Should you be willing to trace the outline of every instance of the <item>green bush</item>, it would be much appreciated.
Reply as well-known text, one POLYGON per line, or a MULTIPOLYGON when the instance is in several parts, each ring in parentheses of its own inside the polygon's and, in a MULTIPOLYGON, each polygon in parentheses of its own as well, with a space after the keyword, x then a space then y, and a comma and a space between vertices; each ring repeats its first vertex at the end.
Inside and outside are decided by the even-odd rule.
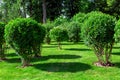
POLYGON ((114 33, 115 40, 116 42, 120 42, 120 19, 119 19, 115 27, 115 35, 114 33))
POLYGON ((114 30, 116 19, 113 17, 109 15, 101 13, 102 12, 94 12, 87 14, 89 15, 88 19, 86 19, 84 23, 84 27, 82 27, 82 35, 83 39, 87 45, 91 46, 94 50, 96 55, 98 58, 100 64, 102 65, 105 64, 103 65, 108 65, 110 63, 109 58, 110 60, 110 56, 112 49, 112 48, 114 41, 114 37, 113 39, 114 34, 114 30), (105 59, 104 61, 103 57, 103 55, 105 59), (104 55, 102 54, 105 54, 105 57, 104 55))
POLYGON ((70 41, 77 42, 81 41, 80 40, 81 26, 81 24, 77 22, 73 22, 75 21, 71 22, 70 22, 67 27, 66 30, 67 28, 68 34, 70 41))
POLYGON ((51 40, 50 36, 49 38, 50 31, 54 26, 53 22, 49 21, 46 21, 48 22, 42 25, 46 28, 46 32, 45 41, 47 44, 50 44, 51 40))
POLYGON ((68 40, 68 37, 67 30, 63 28, 60 26, 56 27, 54 27, 54 28, 50 30, 50 37, 56 41, 57 43, 58 41, 58 45, 59 49, 62 49, 60 43, 62 41, 68 40))
POLYGON ((36 51, 35 47, 36 48, 40 49, 39 48, 38 46, 41 45, 42 41, 43 43, 44 33, 45 32, 42 26, 35 21, 29 18, 17 18, 17 19, 10 21, 5 27, 5 39, 7 43, 9 43, 12 48, 15 49, 15 50, 21 58, 22 64, 22 66, 28 66, 29 64, 29 59, 32 54, 35 54, 35 49, 36 51))
POLYGON ((71 20, 75 22, 83 23, 84 21, 85 13, 77 13, 77 14, 73 16, 71 20))
POLYGON ((5 59, 4 50, 4 46, 5 48, 4 43, 5 43, 4 36, 4 32, 5 24, 2 22, 0 22, 0 60, 4 60, 5 59))
POLYGON ((63 16, 61 16, 57 18, 54 20, 54 25, 55 27, 60 25, 68 21, 68 19, 63 16))

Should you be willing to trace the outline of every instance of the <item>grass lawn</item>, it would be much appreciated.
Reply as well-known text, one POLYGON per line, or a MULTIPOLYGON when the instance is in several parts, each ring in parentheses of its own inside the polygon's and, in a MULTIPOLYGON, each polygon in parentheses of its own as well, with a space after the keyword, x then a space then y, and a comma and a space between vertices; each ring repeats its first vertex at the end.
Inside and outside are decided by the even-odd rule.
POLYGON ((21 65, 19 57, 15 54, 14 50, 11 49, 7 50, 7 56, 8 60, 1 62, 0 63, 0 80, 120 80, 120 44, 116 44, 114 47, 111 59, 114 64, 115 62, 115 66, 113 67, 98 67, 93 65, 93 62, 97 61, 97 59, 93 51, 86 46, 81 42, 79 44, 75 44, 69 43, 64 42, 62 47, 64 48, 62 50, 58 50, 57 46, 54 42, 50 45, 45 44, 43 45, 42 54, 42 58, 38 59, 32 59, 31 64, 32 62, 33 66, 22 68, 18 68, 16 67, 21 65))

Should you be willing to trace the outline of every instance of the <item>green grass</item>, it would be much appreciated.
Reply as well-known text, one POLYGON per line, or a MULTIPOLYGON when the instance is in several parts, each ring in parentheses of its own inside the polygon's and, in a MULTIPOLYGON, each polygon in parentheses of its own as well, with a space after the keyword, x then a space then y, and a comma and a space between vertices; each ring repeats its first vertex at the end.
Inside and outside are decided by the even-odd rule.
POLYGON ((18 68, 16 67, 21 65, 19 57, 15 54, 14 50, 11 49, 7 50, 7 54, 6 55, 8 59, 8 60, 1 62, 0 63, 0 80, 120 80, 120 44, 115 44, 112 55, 111 59, 114 64, 115 62, 115 66, 113 67, 98 67, 93 65, 93 62, 97 61, 97 59, 95 55, 94 56, 94 52, 82 43, 81 42, 78 44, 66 43, 64 42, 62 47, 64 48, 62 50, 58 50, 57 46, 54 42, 50 45, 45 44, 43 45, 42 54, 42 58, 38 59, 32 59, 31 62, 33 65, 33 66, 22 68, 18 68))

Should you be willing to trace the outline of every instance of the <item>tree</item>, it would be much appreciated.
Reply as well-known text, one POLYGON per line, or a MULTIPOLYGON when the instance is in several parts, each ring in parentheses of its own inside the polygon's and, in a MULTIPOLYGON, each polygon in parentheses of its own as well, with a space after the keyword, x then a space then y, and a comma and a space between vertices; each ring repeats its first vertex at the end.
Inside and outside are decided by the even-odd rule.
POLYGON ((54 28, 50 30, 50 37, 55 40, 58 44, 58 48, 61 49, 62 49, 61 44, 60 42, 68 39, 68 37, 66 29, 63 28, 59 26, 60 27, 54 27, 54 28))
POLYGON ((8 44, 10 44, 10 45, 17 53, 20 56, 22 64, 23 67, 27 66, 31 65, 30 64, 29 60, 32 55, 33 54, 37 54, 35 53, 39 51, 38 49, 40 49, 40 47, 38 47, 43 41, 44 36, 43 36, 44 34, 43 33, 45 32, 43 28, 34 20, 27 18, 17 18, 17 19, 10 21, 5 27, 5 39, 8 44), (36 50, 37 48, 37 51, 34 50, 36 50))
POLYGON ((3 60, 7 58, 5 58, 4 49, 5 51, 4 47, 5 48, 4 42, 5 44, 4 36, 4 32, 5 24, 1 22, 0 23, 0 60, 3 60))
POLYGON ((7 23, 8 22, 13 19, 20 17, 23 17, 22 12, 24 10, 21 10, 21 1, 23 0, 2 0, 1 6, 0 7, 2 11, 2 17, 3 21, 7 23))
POLYGON ((82 27, 82 34, 83 39, 88 46, 92 47, 95 52, 96 55, 98 59, 98 63, 96 63, 96 65, 105 66, 112 66, 112 62, 111 64, 110 59, 111 54, 114 41, 113 35, 114 37, 114 32, 115 22, 116 22, 115 18, 109 15, 101 13, 102 12, 91 12, 90 14, 89 12, 89 17, 86 21, 85 19, 84 27, 82 27))
POLYGON ((46 10, 46 0, 42 0, 43 2, 42 6, 43 8, 43 23, 46 23, 46 17, 47 19, 46 10))
POLYGON ((93 10, 93 5, 92 7, 93 3, 88 0, 63 0, 63 7, 62 12, 66 17, 71 18, 76 14, 80 12, 84 12, 85 13, 89 12, 93 10))
POLYGON ((119 0, 94 0, 93 3, 93 5, 95 9, 93 10, 101 11, 101 12, 109 14, 114 16, 118 18, 117 19, 119 18, 120 9, 120 5, 119 0))

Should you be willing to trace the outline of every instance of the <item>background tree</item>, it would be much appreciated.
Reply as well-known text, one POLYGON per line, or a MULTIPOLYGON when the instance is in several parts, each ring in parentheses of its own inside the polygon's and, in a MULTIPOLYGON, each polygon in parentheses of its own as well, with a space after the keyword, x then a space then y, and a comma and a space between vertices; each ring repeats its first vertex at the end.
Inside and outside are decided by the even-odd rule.
POLYGON ((74 16, 76 13, 81 12, 87 13, 88 12, 92 11, 94 6, 91 6, 94 4, 90 1, 88 0, 63 0, 63 9, 62 10, 64 15, 70 18, 74 16))
POLYGON ((112 66, 112 65, 110 61, 110 56, 111 54, 114 41, 114 37, 113 39, 114 34, 115 20, 116 22, 115 18, 109 15, 101 13, 102 12, 92 12, 88 15, 90 15, 88 19, 85 21, 84 26, 83 28, 82 26, 82 32, 83 38, 86 44, 93 48, 98 59, 98 63, 96 63, 96 65, 105 66, 112 66))
POLYGON ((119 0, 94 0, 93 3, 95 9, 93 10, 97 10, 102 12, 105 13, 112 15, 116 17, 117 17, 118 20, 120 13, 120 5, 119 0))
POLYGON ((19 18, 17 17, 22 17, 21 12, 21 8, 20 10, 21 3, 20 5, 21 0, 3 0, 3 2, 1 4, 2 13, 3 17, 3 21, 6 22, 10 21, 12 19, 19 18))

